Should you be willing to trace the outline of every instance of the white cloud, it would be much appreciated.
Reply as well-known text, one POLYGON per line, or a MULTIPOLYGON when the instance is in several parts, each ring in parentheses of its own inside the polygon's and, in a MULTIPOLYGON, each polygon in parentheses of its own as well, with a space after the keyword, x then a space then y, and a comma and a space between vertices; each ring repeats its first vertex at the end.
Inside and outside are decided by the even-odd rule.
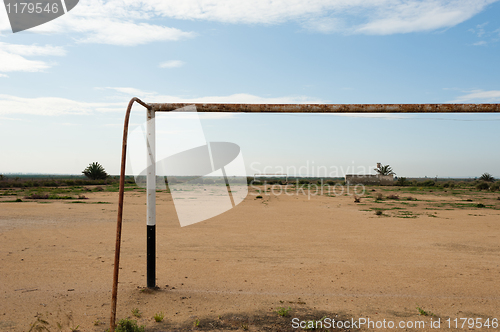
POLYGON ((480 41, 472 44, 475 46, 486 46, 488 43, 485 41, 480 41))
POLYGON ((289 21, 296 21, 307 28, 322 32, 329 32, 342 31, 350 33, 379 34, 405 33, 419 31, 426 31, 450 27, 458 24, 470 18, 483 10, 488 5, 499 0, 477 0, 473 1, 465 0, 277 0, 273 1, 263 0, 244 1, 230 0, 215 1, 211 0, 189 0, 181 1, 144 0, 140 2, 143 8, 151 9, 156 15, 187 20, 203 20, 229 23, 278 24, 289 21))
POLYGON ((5 74, 1 74, 0 72, 0 77, 9 77, 9 76, 5 74))
POLYGON ((43 46, 31 45, 11 44, 0 42, 0 49, 8 52, 24 56, 66 56, 66 51, 63 47, 47 45, 43 46))
POLYGON ((11 44, 0 42, 0 72, 13 72, 17 71, 32 72, 39 72, 51 67, 54 64, 43 61, 26 59, 25 57, 36 56, 64 56, 67 52, 61 47, 57 47, 49 45, 42 46, 32 45, 11 44))
POLYGON ((175 68, 183 66, 186 63, 180 60, 171 60, 169 61, 164 62, 159 65, 160 68, 175 68))
POLYGON ((450 103, 496 103, 500 102, 500 90, 492 90, 488 91, 478 90, 473 90, 466 94, 458 97, 454 100, 450 101, 450 103))
MULTIPOLYGON (((158 41, 173 41, 194 37, 195 33, 161 25, 158 20, 164 18, 171 19, 209 21, 236 24, 261 24, 268 25, 295 22, 307 29, 325 33, 337 32, 382 35, 386 34, 405 33, 449 28, 467 20, 483 10, 490 4, 500 0, 317 0, 217 0, 192 0, 176 1, 154 0, 88 0, 80 3, 69 13, 57 19, 29 30, 41 33, 69 33, 79 42, 132 46, 158 41), (156 24, 151 23, 152 18, 156 24)), ((0 29, 8 28, 7 24, 1 24, 0 29)))
POLYGON ((175 41, 184 38, 192 37, 194 33, 184 32, 178 29, 143 23, 123 22, 117 22, 110 20, 101 21, 95 20, 81 20, 80 23, 84 28, 80 28, 89 34, 88 36, 77 41, 84 43, 93 43, 130 46, 145 44, 158 41, 175 41))
POLYGON ((102 90, 112 90, 120 93, 123 94, 131 96, 136 96, 138 97, 143 96, 148 97, 146 96, 156 95, 156 93, 154 92, 149 92, 141 90, 136 88, 128 87, 99 87, 95 89, 102 90))
POLYGON ((475 46, 487 46, 490 44, 498 42, 499 40, 497 33, 499 33, 500 29, 494 30, 495 31, 487 30, 485 28, 489 22, 486 22, 482 24, 476 25, 476 28, 472 28, 467 31, 471 32, 481 39, 483 39, 479 41, 472 44, 475 46))
POLYGON ((469 31, 478 35, 476 36, 480 38, 484 36, 486 32, 484 28, 485 28, 486 24, 487 26, 489 22, 485 22, 485 23, 477 25, 476 24, 476 28, 472 28, 467 31, 469 31))
POLYGON ((152 91, 146 91, 131 87, 99 87, 95 89, 103 89, 115 91, 130 98, 135 97, 143 98, 143 101, 149 103, 238 103, 261 104, 278 104, 321 103, 325 103, 325 101, 307 96, 294 96, 272 97, 263 97, 244 93, 228 95, 229 96, 214 96, 192 97, 185 97, 166 95, 162 95, 152 91))
POLYGON ((123 111, 123 103, 95 103, 81 102, 63 98, 50 97, 36 98, 26 98, 0 94, 0 115, 13 114, 27 114, 52 116, 68 114, 82 114, 80 115, 90 114, 95 111, 100 111, 108 106, 119 108, 123 111))
POLYGON ((47 63, 42 61, 33 60, 29 60, 19 55, 10 53, 0 50, 0 72, 12 72, 16 71, 35 72, 43 71, 51 66, 47 63))
POLYGON ((261 104, 281 104, 324 103, 326 101, 306 96, 293 96, 271 97, 263 97, 250 94, 242 93, 223 96, 184 97, 158 94, 157 92, 147 91, 142 90, 131 87, 100 87, 96 89, 104 89, 116 91, 130 98, 135 96, 140 98, 144 98, 143 102, 152 103, 238 103, 261 104))
POLYGON ((170 103, 237 103, 260 104, 286 104, 321 103, 324 101, 306 96, 294 96, 272 97, 264 97, 243 93, 238 94, 234 94, 227 96, 215 96, 193 97, 190 98, 164 95, 156 95, 151 97, 151 99, 145 102, 170 103))
POLYGON ((444 0, 433 1, 429 0, 423 1, 395 1, 386 1, 382 6, 374 7, 375 13, 370 17, 368 22, 357 27, 354 31, 358 33, 375 34, 383 34, 406 33, 420 31, 427 31, 451 27, 467 20, 483 10, 488 5, 498 0, 478 0, 474 1, 458 0, 442 1, 444 0))
MULTIPOLYGON (((0 94, 0 115, 17 114, 26 114, 48 116, 53 116, 69 114, 80 115, 88 115, 97 112, 124 112, 128 101, 124 99, 119 102, 104 103, 100 102, 84 102, 63 98, 52 97, 30 98, 20 97, 0 94)), ((153 92, 146 92, 133 88, 125 88, 121 87, 117 88, 110 87, 101 89, 108 89, 129 95, 127 97, 138 96, 145 99, 142 101, 150 103, 158 102, 181 103, 278 103, 320 103, 323 101, 304 96, 262 97, 249 94, 235 94, 227 96, 211 96, 191 98, 186 98, 174 96, 159 95, 153 92)))
POLYGON ((157 17, 144 8, 145 4, 116 0, 105 1, 97 0, 89 0, 78 4, 71 12, 52 21, 30 29, 31 32, 44 33, 69 33, 77 42, 130 46, 145 44, 158 41, 175 41, 196 36, 191 32, 185 32, 179 29, 139 21, 157 17))

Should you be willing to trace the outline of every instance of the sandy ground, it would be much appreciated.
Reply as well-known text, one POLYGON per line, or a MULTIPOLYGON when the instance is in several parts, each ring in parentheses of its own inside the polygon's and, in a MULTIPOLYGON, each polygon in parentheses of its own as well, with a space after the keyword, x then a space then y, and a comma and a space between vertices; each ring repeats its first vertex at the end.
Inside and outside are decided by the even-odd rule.
MULTIPOLYGON (((423 213, 416 218, 379 217, 353 202, 352 197, 265 196, 263 200, 251 195, 236 208, 204 222, 180 228, 169 194, 160 193, 158 198, 157 251, 157 292, 145 292, 146 205, 144 192, 126 192, 125 203, 117 318, 133 317, 130 311, 137 307, 143 316, 136 319, 150 330, 166 331, 194 329, 193 321, 200 319, 200 330, 217 330, 217 321, 252 331, 270 329, 259 325, 259 317, 280 317, 273 311, 280 307, 291 307, 290 316, 305 312, 357 319, 361 317, 375 321, 426 321, 426 328, 407 328, 408 331, 436 331, 428 326, 431 321, 441 319, 441 330, 454 331, 468 328, 449 328, 444 320, 460 318, 500 319, 500 211, 492 209, 472 209, 436 210, 435 218, 423 213), (157 311, 165 314, 164 322, 156 323, 152 317, 157 311), (419 316, 417 306, 437 316, 419 316)), ((49 331, 104 331, 109 325, 117 203, 117 193, 89 193, 84 205, 65 201, 6 203, 0 204, 0 331, 28 331, 38 315, 50 323, 49 331), (113 204, 91 204, 108 201, 113 204)), ((499 329, 475 328, 487 331, 499 329)))

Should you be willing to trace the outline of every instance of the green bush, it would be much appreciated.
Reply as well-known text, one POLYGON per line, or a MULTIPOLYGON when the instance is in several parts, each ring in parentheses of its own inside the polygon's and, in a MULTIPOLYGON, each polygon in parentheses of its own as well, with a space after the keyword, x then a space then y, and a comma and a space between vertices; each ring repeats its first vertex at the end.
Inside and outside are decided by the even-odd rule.
POLYGON ((479 182, 481 183, 477 184, 476 189, 481 190, 486 190, 490 188, 488 187, 490 187, 488 183, 484 182, 479 182))
POLYGON ((118 323, 115 329, 115 332, 144 332, 145 330, 145 326, 141 326, 139 327, 136 320, 125 319, 121 319, 118 323))
POLYGON ((434 184, 436 184, 434 180, 426 180, 418 184, 421 186, 426 187, 432 187, 436 185, 434 184))
POLYGON ((408 186, 410 183, 407 179, 406 177, 399 177, 396 183, 397 186, 408 186))
POLYGON ((163 321, 164 317, 164 313, 162 312, 161 312, 154 314, 154 316, 153 317, 156 322, 160 322, 163 321))
POLYGON ((492 191, 498 191, 500 188, 500 182, 495 182, 495 183, 491 185, 489 189, 492 191))
POLYGON ((288 316, 291 310, 291 308, 290 307, 286 308, 282 307, 278 307, 275 311, 279 316, 286 317, 288 316))

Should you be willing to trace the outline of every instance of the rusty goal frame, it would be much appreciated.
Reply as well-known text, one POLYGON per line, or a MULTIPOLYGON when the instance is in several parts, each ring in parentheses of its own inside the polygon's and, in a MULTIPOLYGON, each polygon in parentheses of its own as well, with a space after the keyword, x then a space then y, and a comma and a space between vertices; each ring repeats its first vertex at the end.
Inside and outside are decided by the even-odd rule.
POLYGON ((167 112, 188 106, 194 105, 197 112, 257 113, 496 113, 500 112, 500 104, 235 104, 197 103, 146 103, 135 97, 130 100, 127 108, 124 123, 119 189, 119 196, 113 280, 110 326, 110 332, 114 332, 115 328, 118 281, 120 251, 124 194, 125 172, 128 129, 131 108, 135 102, 147 108, 147 118, 148 122, 147 129, 148 142, 147 187, 147 288, 156 288, 156 232, 155 228, 156 220, 156 192, 155 188, 156 182, 155 157, 155 112, 167 112))

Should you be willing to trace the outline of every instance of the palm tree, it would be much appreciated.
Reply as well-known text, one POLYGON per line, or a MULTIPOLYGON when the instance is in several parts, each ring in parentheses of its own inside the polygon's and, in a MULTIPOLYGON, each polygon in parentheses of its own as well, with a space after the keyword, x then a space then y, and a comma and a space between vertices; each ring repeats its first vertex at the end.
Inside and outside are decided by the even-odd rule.
POLYGON ((103 179, 107 179, 108 175, 105 170, 104 167, 97 162, 93 162, 92 164, 88 164, 90 165, 83 171, 81 172, 88 178, 94 180, 103 179))
POLYGON ((381 165, 379 164, 376 169, 374 169, 378 174, 383 175, 394 175, 397 173, 395 173, 390 165, 381 165))
POLYGON ((494 178, 491 174, 487 173, 484 173, 480 178, 480 180, 487 182, 494 182, 495 179, 494 178))

